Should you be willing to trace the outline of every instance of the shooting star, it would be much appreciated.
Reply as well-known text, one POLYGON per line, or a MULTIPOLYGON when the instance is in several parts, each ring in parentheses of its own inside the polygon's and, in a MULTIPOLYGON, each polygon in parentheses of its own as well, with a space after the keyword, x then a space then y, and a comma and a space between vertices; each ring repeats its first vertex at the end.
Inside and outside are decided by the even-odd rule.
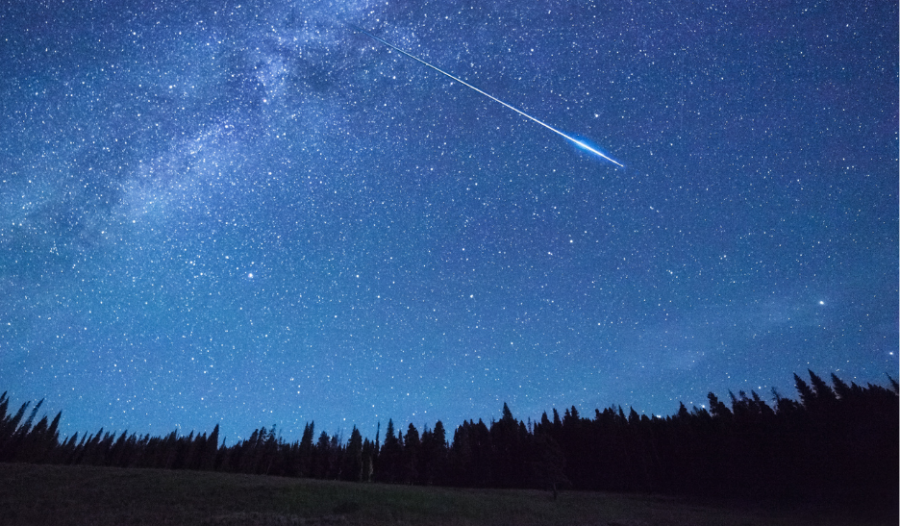
POLYGON ((451 74, 415 56, 392 44, 372 34, 360 27, 348 23, 347 25, 356 30, 414 60, 469 88, 490 99, 561 136, 575 145, 600 157, 624 169, 624 165, 585 143, 528 114, 451 74))

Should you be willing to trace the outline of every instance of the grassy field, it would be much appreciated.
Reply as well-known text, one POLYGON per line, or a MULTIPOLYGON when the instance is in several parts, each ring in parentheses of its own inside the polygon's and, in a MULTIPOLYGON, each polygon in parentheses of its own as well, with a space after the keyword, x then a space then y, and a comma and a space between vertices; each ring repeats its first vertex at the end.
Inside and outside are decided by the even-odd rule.
POLYGON ((897 524, 895 509, 878 514, 804 507, 690 502, 669 498, 581 492, 562 492, 556 502, 549 493, 526 490, 475 490, 346 483, 218 473, 15 464, 0 464, 0 524, 7 525, 207 525, 211 526, 292 525, 594 525, 598 526, 691 525, 787 526, 897 524))

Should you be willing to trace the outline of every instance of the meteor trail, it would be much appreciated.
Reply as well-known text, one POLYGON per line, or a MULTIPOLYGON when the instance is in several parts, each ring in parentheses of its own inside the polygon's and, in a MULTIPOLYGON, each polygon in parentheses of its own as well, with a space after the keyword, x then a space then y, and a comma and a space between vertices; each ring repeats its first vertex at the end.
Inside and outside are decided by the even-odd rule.
POLYGON ((624 167, 624 165, 585 143, 576 139, 515 107, 466 82, 459 78, 417 57, 353 24, 346 24, 356 30, 416 61, 438 72, 463 85, 527 118, 559 135, 578 146, 620 167, 624 167))

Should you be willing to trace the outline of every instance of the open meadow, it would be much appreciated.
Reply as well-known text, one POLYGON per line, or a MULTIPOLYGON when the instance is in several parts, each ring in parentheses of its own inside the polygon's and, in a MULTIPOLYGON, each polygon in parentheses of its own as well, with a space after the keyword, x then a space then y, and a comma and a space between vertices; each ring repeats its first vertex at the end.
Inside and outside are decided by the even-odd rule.
POLYGON ((345 524, 350 525, 558 525, 636 526, 651 525, 717 525, 768 526, 897 524, 895 510, 839 510, 810 506, 686 501, 668 497, 582 492, 562 492, 554 502, 551 493, 529 490, 461 489, 354 483, 206 472, 17 464, 0 464, 0 525, 195 525, 224 526, 345 524))

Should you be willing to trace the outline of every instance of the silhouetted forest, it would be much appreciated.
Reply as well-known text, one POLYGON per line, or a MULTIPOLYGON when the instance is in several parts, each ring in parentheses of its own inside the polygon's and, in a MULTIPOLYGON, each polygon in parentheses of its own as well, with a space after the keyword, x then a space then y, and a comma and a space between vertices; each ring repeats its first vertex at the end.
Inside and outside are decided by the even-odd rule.
POLYGON ((403 431, 389 421, 382 442, 380 428, 373 443, 354 427, 348 440, 322 432, 316 437, 314 422, 307 423, 300 441, 288 442, 279 437, 275 428, 255 430, 249 438, 228 447, 221 443, 218 425, 209 433, 156 437, 103 431, 59 441, 60 413, 51 421, 45 416, 35 423, 41 401, 28 412, 29 402, 10 414, 6 392, 0 398, 0 461, 202 470, 367 482, 472 487, 570 489, 723 497, 896 502, 898 494, 898 383, 890 378, 891 389, 869 384, 864 388, 831 375, 831 386, 811 371, 809 383, 794 375, 799 402, 779 395, 773 388, 771 406, 756 393, 731 395, 728 405, 710 392, 708 408, 687 409, 682 403, 677 413, 660 419, 612 407, 585 417, 573 407, 528 423, 516 419, 505 403, 501 418, 490 423, 467 421, 455 428, 451 442, 441 421, 421 432, 411 424, 403 431))

